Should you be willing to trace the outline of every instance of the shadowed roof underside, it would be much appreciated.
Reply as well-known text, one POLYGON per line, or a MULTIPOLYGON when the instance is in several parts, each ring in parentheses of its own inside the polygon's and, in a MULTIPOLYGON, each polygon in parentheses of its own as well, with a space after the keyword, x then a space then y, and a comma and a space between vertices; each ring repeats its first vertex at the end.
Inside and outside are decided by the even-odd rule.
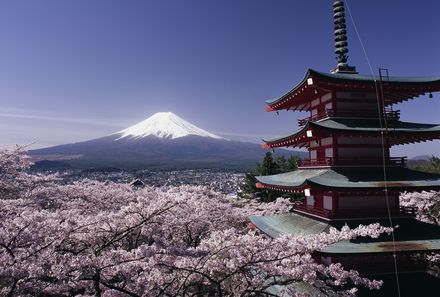
POLYGON ((307 137, 306 132, 311 129, 316 137, 319 133, 324 137, 331 132, 336 132, 344 135, 348 135, 379 137, 381 132, 387 132, 386 137, 392 145, 436 139, 440 138, 440 125, 434 124, 426 124, 395 121, 387 121, 387 129, 384 122, 381 123, 378 119, 366 119, 360 118, 356 119, 350 118, 329 118, 315 122, 309 122, 301 128, 285 135, 268 139, 262 139, 266 143, 265 147, 270 147, 295 146, 300 147, 307 146, 308 142, 313 139, 307 137))
MULTIPOLYGON (((321 96, 326 92, 334 91, 375 92, 380 82, 379 76, 363 75, 355 73, 325 73, 309 69, 301 82, 290 91, 284 95, 276 99, 266 101, 267 106, 266 111, 273 111, 286 109, 297 110, 309 110, 311 101, 321 96)), ((385 96, 384 100, 386 105, 393 104, 411 99, 428 93, 440 91, 440 77, 394 77, 390 76, 383 82, 382 86, 385 96)))

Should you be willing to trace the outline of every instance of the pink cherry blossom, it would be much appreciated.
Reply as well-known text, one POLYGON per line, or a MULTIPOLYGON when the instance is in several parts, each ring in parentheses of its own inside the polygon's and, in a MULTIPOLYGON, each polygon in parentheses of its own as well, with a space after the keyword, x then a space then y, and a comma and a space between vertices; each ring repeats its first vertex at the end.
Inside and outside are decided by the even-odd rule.
POLYGON ((287 235, 274 239, 267 237, 254 228, 248 228, 248 216, 290 211, 292 204, 283 198, 268 204, 260 204, 254 201, 239 200, 232 203, 226 196, 203 187, 191 186, 133 189, 127 185, 87 180, 66 184, 57 176, 45 176, 27 173, 30 162, 22 150, 0 152, 0 282, 0 296, 180 296, 191 295, 218 296, 254 296, 260 294, 268 294, 266 290, 273 285, 283 285, 285 296, 300 295, 290 284, 306 281, 326 294, 334 293, 343 296, 355 296, 357 285, 377 290, 382 283, 362 277, 355 271, 347 271, 339 264, 324 265, 315 261, 313 253, 333 243, 361 236, 376 236, 393 230, 377 225, 361 226, 352 230, 347 227, 324 234, 309 236, 295 236, 287 235), (334 291, 343 286, 344 290, 334 291))

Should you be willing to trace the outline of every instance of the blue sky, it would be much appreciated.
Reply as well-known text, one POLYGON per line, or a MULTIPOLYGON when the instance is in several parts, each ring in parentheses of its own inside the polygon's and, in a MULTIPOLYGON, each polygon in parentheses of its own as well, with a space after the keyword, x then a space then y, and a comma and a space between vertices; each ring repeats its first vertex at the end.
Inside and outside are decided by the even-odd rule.
MULTIPOLYGON (((296 119, 306 117, 304 113, 283 112, 278 116, 264 111, 264 101, 282 95, 302 79, 308 68, 329 72, 336 64, 333 47, 332 0, 313 0, 305 1, 283 0, 272 1, 264 0, 148 0, 142 1, 82 0, 0 1, 0 147, 33 143, 32 148, 85 140, 107 135, 136 123, 159 111, 171 111, 183 118, 209 131, 231 139, 259 142, 262 137, 283 134, 296 128, 296 119)), ((375 72, 380 67, 388 68, 391 76, 440 76, 440 1, 436 0, 381 0, 358 1, 348 0, 348 4, 375 72)), ((431 99, 424 97, 396 106, 402 110, 402 120, 440 123, 440 92, 431 99)), ((357 66, 358 72, 370 74, 369 68, 350 19, 347 14, 350 53, 349 64, 357 66)), ((395 155, 439 154, 440 145, 438 141, 396 148, 395 155)))

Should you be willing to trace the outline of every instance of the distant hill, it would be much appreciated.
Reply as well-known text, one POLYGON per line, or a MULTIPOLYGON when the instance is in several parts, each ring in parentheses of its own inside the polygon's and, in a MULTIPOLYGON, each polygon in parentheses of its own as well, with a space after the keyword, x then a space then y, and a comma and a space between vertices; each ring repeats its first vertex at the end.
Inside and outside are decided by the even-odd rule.
POLYGON ((407 165, 409 168, 416 169, 421 167, 424 166, 429 163, 429 159, 432 157, 428 155, 419 155, 421 156, 416 156, 411 158, 407 160, 407 165))
MULTIPOLYGON (((261 160, 266 152, 260 145, 246 142, 232 141, 208 132, 184 120, 172 113, 158 113, 135 125, 111 135, 83 142, 62 145, 30 151, 30 155, 37 161, 36 166, 47 168, 51 166, 50 160, 58 168, 65 166, 76 168, 100 168, 109 167, 125 169, 137 169, 141 168, 160 169, 206 168, 229 169, 236 169, 253 167, 255 163, 261 160)), ((305 157, 308 153, 297 151, 291 151, 279 149, 275 154, 287 156, 294 155, 305 157)))
POLYGON ((419 160, 428 161, 431 157, 431 155, 418 155, 420 156, 416 156, 409 159, 412 160, 417 161, 419 160))

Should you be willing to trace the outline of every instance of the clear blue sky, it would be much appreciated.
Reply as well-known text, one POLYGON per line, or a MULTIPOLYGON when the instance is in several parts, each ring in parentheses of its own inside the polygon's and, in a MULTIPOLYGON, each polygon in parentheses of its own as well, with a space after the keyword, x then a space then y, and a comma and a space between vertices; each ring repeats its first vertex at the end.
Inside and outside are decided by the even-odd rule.
MULTIPOLYGON (((307 114, 282 112, 279 116, 264 111, 264 101, 282 95, 302 79, 308 68, 327 72, 336 65, 333 46, 332 0, 276 0, 161 0, 151 1, 74 0, 19 0, 0 2, 0 148, 18 144, 34 143, 33 148, 85 140, 107 135, 140 121, 159 111, 172 111, 183 118, 205 129, 228 138, 258 142, 263 137, 281 134, 296 129, 296 120, 307 114)), ((440 0, 370 0, 366 1, 348 0, 349 5, 373 68, 388 67, 391 75, 414 76, 440 76, 440 0)), ((402 111, 402 120, 440 123, 440 92, 433 99, 419 98, 399 106, 402 111)), ((347 14, 350 54, 349 63, 363 73, 370 72, 352 24, 347 14)), ((439 140, 414 146, 398 147, 396 155, 440 154, 439 140)))

